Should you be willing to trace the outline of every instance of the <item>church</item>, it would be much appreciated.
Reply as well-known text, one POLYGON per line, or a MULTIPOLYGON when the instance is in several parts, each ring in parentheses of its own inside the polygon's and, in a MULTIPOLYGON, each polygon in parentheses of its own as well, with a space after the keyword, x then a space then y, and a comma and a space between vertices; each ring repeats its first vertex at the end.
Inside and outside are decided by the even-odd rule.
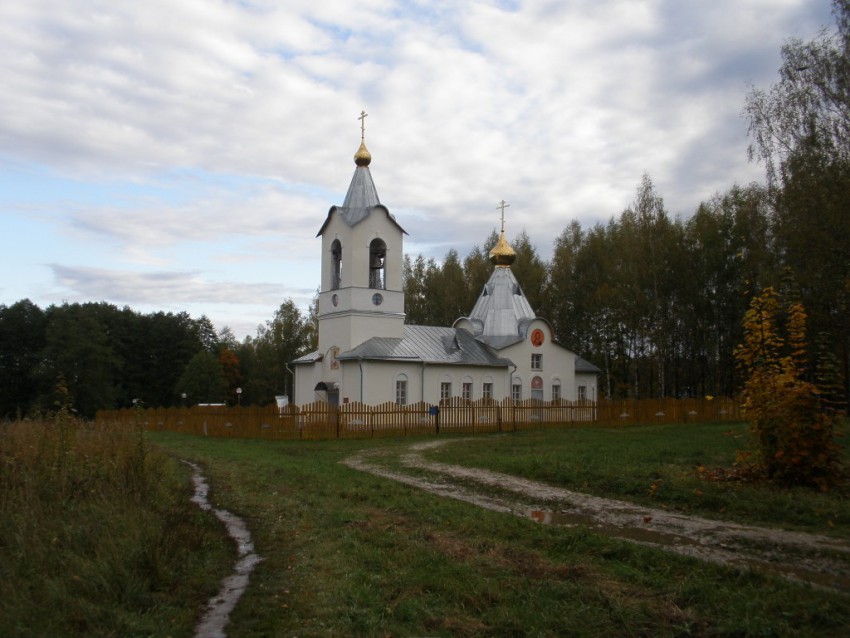
POLYGON ((356 168, 342 206, 332 206, 316 236, 321 238, 321 282, 318 299, 318 349, 292 362, 295 378, 293 400, 299 406, 322 400, 335 405, 353 402, 375 405, 391 402, 404 405, 420 402, 435 404, 448 398, 482 399, 596 400, 599 369, 555 341, 553 328, 547 320, 536 316, 510 268, 516 256, 504 235, 504 201, 502 205, 502 228, 499 241, 489 254, 494 269, 468 317, 458 318, 451 327, 406 325, 402 272, 404 228, 380 201, 370 171, 371 156, 366 147, 363 123, 366 113, 361 113, 361 144, 354 157, 356 168))

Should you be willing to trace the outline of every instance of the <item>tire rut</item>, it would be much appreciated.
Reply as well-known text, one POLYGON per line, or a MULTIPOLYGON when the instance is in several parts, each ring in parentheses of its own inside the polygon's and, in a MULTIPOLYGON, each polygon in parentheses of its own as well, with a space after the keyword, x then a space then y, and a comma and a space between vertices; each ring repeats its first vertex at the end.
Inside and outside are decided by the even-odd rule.
POLYGON ((450 443, 444 440, 413 444, 401 453, 385 450, 370 450, 353 455, 342 462, 349 467, 435 494, 472 504, 493 511, 529 518, 543 524, 565 527, 582 527, 603 535, 722 565, 771 572, 791 580, 834 591, 850 594, 850 541, 813 534, 754 526, 690 516, 619 500, 594 496, 503 473, 427 460, 422 453, 450 443), (380 466, 382 461, 395 460, 412 473, 380 466), (515 496, 495 495, 486 491, 495 489, 500 493, 515 496), (426 478, 413 472, 429 473, 434 478, 426 478))

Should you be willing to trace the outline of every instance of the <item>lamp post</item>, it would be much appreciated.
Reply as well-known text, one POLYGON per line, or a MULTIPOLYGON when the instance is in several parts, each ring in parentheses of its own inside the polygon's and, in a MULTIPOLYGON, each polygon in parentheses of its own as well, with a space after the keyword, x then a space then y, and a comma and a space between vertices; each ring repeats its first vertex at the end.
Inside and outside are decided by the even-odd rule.
POLYGON ((186 399, 187 395, 184 391, 182 394, 181 392, 182 407, 186 408, 186 399))
POLYGON ((241 399, 242 389, 243 388, 240 387, 236 388, 237 400, 237 405, 241 407, 241 399))

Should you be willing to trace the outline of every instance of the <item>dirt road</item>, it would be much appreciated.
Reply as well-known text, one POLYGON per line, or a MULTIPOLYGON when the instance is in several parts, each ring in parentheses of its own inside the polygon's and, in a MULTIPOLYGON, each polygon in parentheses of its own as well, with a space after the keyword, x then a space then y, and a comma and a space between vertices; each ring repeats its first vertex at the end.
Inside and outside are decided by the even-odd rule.
POLYGON ((342 461, 349 467, 446 497, 466 502, 487 509, 533 519, 543 524, 567 527, 582 526, 600 534, 719 564, 770 571, 791 579, 850 594, 850 542, 818 535, 738 524, 679 514, 622 501, 593 496, 502 473, 429 461, 422 454, 454 441, 440 440, 411 445, 403 452, 382 449, 364 451, 342 461))

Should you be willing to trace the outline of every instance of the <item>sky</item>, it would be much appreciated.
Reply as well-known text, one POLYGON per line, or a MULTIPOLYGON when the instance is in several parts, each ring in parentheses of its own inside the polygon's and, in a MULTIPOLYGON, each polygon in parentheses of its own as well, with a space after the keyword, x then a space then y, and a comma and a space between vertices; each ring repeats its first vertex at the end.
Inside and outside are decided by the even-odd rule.
POLYGON ((499 202, 504 200, 507 239, 525 231, 543 259, 550 260, 553 241, 574 219, 587 228, 617 216, 633 202, 643 176, 648 174, 671 216, 690 217, 701 202, 738 184, 763 181, 764 167, 747 159, 747 122, 741 115, 748 90, 777 82, 781 45, 790 38, 810 39, 832 23, 830 0, 374 0, 31 0, 0 3, 0 305, 27 298, 44 309, 52 304, 103 301, 142 312, 185 312, 230 329, 241 342, 290 298, 305 312, 320 282, 320 227, 332 205, 341 205, 355 168, 352 158, 360 143, 360 113, 365 110, 365 141, 372 156, 371 171, 380 199, 407 232, 405 253, 440 259, 453 247, 462 258, 499 226, 499 202))

